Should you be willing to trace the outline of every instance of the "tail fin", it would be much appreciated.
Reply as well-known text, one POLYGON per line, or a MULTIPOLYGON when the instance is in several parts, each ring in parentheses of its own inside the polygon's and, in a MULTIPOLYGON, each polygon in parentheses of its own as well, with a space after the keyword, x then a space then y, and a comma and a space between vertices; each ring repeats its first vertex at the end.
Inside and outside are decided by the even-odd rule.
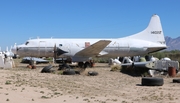
POLYGON ((155 14, 155 15, 152 16, 150 21, 148 27, 144 30, 143 31, 133 35, 129 36, 130 38, 134 38, 138 39, 145 40, 158 43, 163 44, 161 45, 166 45, 164 36, 162 28, 161 23, 159 16, 155 14))

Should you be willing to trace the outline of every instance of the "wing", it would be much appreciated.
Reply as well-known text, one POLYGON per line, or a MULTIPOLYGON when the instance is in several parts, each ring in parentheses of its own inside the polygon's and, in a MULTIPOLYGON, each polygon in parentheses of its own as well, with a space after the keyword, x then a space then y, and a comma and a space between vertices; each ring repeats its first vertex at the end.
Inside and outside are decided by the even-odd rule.
MULTIPOLYGON (((103 54, 99 52, 103 52, 101 51, 112 41, 108 40, 101 40, 91 45, 80 51, 75 54, 75 58, 76 56, 79 57, 87 57, 98 56, 99 54, 103 54)), ((102 53, 104 54, 108 54, 104 52, 102 53)))

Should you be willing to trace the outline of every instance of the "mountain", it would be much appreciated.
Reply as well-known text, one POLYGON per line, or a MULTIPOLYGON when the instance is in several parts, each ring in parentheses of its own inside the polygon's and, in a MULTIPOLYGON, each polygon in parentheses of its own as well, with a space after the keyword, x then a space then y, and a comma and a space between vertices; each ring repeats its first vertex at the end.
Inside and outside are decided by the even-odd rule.
POLYGON ((167 36, 165 37, 166 45, 169 47, 165 50, 167 51, 176 50, 180 50, 180 37, 174 38, 172 38, 167 36))

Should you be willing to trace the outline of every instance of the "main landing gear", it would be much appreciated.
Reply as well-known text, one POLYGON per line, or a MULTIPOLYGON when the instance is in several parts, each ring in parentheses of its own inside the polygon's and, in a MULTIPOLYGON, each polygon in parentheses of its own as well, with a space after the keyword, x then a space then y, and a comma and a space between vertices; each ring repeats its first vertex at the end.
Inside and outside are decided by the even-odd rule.
POLYGON ((78 66, 81 68, 87 69, 85 68, 90 67, 91 69, 94 65, 94 62, 91 60, 89 61, 84 62, 86 63, 82 62, 78 62, 78 66))

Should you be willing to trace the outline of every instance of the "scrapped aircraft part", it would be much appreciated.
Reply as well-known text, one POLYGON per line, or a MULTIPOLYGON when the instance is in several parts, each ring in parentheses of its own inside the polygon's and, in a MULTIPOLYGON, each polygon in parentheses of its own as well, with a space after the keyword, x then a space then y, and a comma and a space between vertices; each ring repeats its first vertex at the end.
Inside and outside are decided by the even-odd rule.
POLYGON ((74 69, 68 69, 64 71, 63 70, 63 75, 75 75, 76 73, 74 69))
POLYGON ((8 57, 7 55, 3 54, 3 52, 0 52, 0 68, 6 69, 7 68, 11 68, 15 67, 15 65, 14 61, 12 57, 8 57))
POLYGON ((51 71, 52 73, 51 68, 54 66, 50 65, 45 67, 41 70, 41 73, 51 73, 51 71))
POLYGON ((169 67, 173 67, 176 68, 176 72, 179 71, 179 62, 177 61, 161 60, 156 60, 158 61, 151 61, 146 63, 145 66, 146 67, 153 70, 163 71, 167 71, 168 72, 169 67))
POLYGON ((22 63, 29 63, 31 65, 41 63, 50 63, 48 62, 50 61, 39 58, 33 57, 24 57, 21 62, 22 63))
POLYGON ((164 82, 163 78, 147 77, 143 77, 141 81, 141 85, 144 86, 161 86, 165 83, 164 82))
POLYGON ((132 60, 128 57, 124 57, 122 63, 132 63, 132 60))
POLYGON ((173 83, 180 83, 180 79, 173 79, 173 83))
POLYGON ((140 58, 140 56, 133 56, 133 62, 139 62, 140 58))
POLYGON ((151 61, 155 61, 159 60, 159 59, 152 56, 150 60, 151 61))
POLYGON ((115 59, 110 58, 109 61, 109 66, 114 65, 120 65, 121 63, 119 59, 119 57, 115 59))
POLYGON ((153 77, 156 76, 154 75, 155 71, 155 70, 148 70, 149 75, 153 77))
POLYGON ((167 60, 171 61, 171 59, 167 57, 160 59, 163 60, 167 60))
POLYGON ((94 71, 89 71, 88 74, 90 76, 97 76, 98 74, 98 72, 94 71))

